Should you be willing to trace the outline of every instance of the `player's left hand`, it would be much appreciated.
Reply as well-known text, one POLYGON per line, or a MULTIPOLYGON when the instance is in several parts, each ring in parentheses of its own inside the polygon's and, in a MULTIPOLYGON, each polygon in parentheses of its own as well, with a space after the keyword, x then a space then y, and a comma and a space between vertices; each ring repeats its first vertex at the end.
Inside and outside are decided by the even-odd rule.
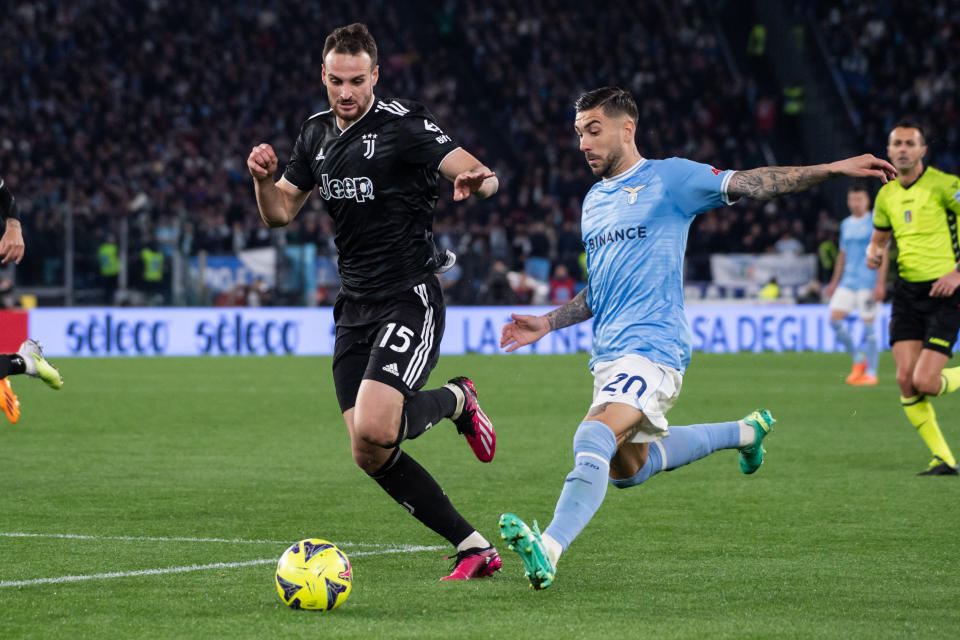
POLYGON ((955 270, 951 271, 937 279, 933 284, 930 291, 930 297, 944 298, 952 295, 960 285, 960 273, 955 270))
POLYGON ((24 254, 25 248, 20 224, 18 220, 9 219, 6 223, 6 230, 0 240, 0 264, 5 264, 11 261, 19 264, 24 254))
POLYGON ((458 174, 454 180, 454 201, 460 201, 466 199, 472 194, 477 192, 482 186, 485 180, 495 177, 495 173, 491 171, 469 171, 458 174))
POLYGON ((884 184, 893 179, 897 176, 897 172, 893 165, 870 154, 863 155, 832 163, 828 166, 832 172, 851 177, 860 178, 879 178, 884 184))

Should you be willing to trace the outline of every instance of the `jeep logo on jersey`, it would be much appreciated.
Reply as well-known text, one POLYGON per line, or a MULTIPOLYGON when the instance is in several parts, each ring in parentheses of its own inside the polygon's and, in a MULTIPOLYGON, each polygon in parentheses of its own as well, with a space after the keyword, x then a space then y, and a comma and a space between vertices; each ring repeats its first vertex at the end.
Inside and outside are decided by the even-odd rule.
POLYGON ((365 201, 374 199, 374 189, 372 181, 366 177, 362 177, 338 179, 332 179, 325 172, 321 177, 321 182, 319 186, 319 193, 324 200, 352 198, 361 203, 365 201))
POLYGON ((377 137, 376 133, 363 134, 362 138, 364 145, 364 150, 363 157, 369 159, 373 157, 375 150, 375 142, 377 137))

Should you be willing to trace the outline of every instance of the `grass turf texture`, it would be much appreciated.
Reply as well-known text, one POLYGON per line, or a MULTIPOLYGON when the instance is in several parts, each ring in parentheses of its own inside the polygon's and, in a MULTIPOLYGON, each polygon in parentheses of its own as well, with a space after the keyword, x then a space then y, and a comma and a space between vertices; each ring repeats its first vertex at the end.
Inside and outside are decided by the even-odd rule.
MULTIPOLYGON (((900 410, 890 354, 883 354, 879 387, 853 388, 843 384, 849 362, 839 354, 696 355, 670 419, 675 424, 737 419, 757 407, 769 407, 777 419, 764 466, 752 477, 739 473, 736 452, 722 452, 628 490, 609 489, 602 509, 560 562, 556 583, 543 593, 528 590, 519 559, 500 544, 505 570, 493 579, 454 584, 437 580, 449 570, 442 551, 354 556, 354 590, 346 603, 330 615, 294 611, 281 604, 273 585, 274 564, 0 589, 0 637, 481 638, 585 637, 732 638, 937 637, 954 632, 960 622, 959 478, 917 478, 930 456, 900 410)), ((211 537, 290 541, 308 537, 388 546, 446 544, 405 513, 353 465, 326 358, 210 359, 60 360, 66 386, 56 394, 32 380, 12 379, 23 405, 20 424, 0 423, 0 532, 63 533, 99 536, 211 537)), ((459 374, 472 375, 498 433, 498 456, 489 466, 478 463, 451 424, 442 424, 404 447, 440 480, 465 517, 493 540, 503 510, 547 524, 572 460, 571 438, 590 401, 591 383, 584 356, 522 357, 443 357, 430 386, 459 374)), ((286 544, 0 537, 0 582, 280 557, 286 544)), ((960 393, 933 401, 949 442, 960 452, 960 393)), ((343 547, 348 554, 372 547, 343 547)))

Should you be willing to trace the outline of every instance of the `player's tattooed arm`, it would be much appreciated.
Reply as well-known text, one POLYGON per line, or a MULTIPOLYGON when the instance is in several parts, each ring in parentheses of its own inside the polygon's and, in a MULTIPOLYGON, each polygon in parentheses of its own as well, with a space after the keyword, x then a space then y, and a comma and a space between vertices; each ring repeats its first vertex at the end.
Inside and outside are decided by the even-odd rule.
POLYGON ((588 289, 586 287, 580 292, 574 298, 562 306, 550 312, 545 316, 548 322, 551 331, 559 329, 579 323, 591 318, 593 314, 586 302, 587 293, 588 289))
POLYGON ((877 177, 884 183, 896 176, 896 169, 887 162, 868 154, 827 164, 792 167, 763 167, 734 173, 727 188, 728 195, 733 198, 746 197, 758 199, 768 199, 781 195, 801 192, 829 179, 841 176, 858 177, 877 177))
POLYGON ((551 331, 563 328, 589 319, 593 315, 586 302, 587 289, 585 288, 571 300, 571 301, 543 316, 536 316, 517 314, 510 314, 512 320, 502 327, 500 345, 506 352, 511 352, 523 346, 534 343, 551 331))
POLYGON ((784 194, 794 193, 806 190, 826 180, 835 176, 827 170, 824 165, 802 167, 765 167, 744 171, 737 171, 730 180, 728 192, 732 198, 747 197, 758 199, 769 199, 784 194))

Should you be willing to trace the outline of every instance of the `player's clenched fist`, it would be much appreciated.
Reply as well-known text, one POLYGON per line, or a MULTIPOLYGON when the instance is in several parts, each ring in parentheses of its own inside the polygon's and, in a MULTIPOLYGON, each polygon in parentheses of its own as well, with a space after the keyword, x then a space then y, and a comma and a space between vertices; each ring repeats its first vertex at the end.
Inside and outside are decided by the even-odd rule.
POLYGON ((275 153, 270 144, 263 143, 254 147, 248 157, 247 163, 248 169, 255 180, 262 180, 272 178, 278 167, 278 161, 275 153))

